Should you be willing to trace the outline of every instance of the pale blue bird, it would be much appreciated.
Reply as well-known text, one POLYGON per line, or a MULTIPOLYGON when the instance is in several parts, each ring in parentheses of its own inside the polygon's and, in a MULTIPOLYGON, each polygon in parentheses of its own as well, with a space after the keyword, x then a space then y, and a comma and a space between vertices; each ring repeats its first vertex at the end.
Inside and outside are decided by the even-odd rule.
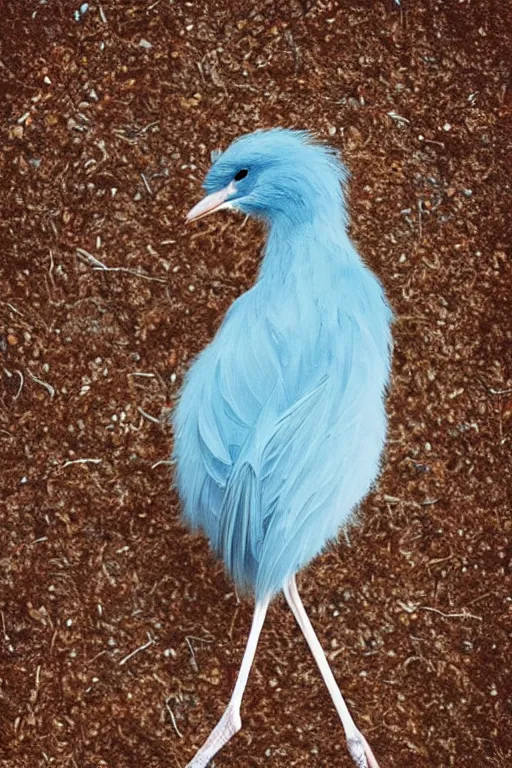
POLYGON ((264 220, 269 234, 256 284, 233 303, 213 341, 204 349, 190 369, 174 414, 176 481, 188 525, 204 530, 239 588, 255 593, 255 611, 242 665, 229 705, 214 730, 186 768, 203 768, 241 727, 240 705, 269 602, 281 589, 309 645, 341 719, 352 759, 359 768, 378 768, 377 759, 352 719, 298 594, 295 577, 346 525, 378 475, 387 424, 384 400, 390 372, 392 314, 379 280, 364 264, 347 235, 347 215, 343 191, 347 173, 335 151, 314 141, 308 133, 275 128, 240 137, 224 153, 217 153, 204 184, 207 196, 188 212, 188 221, 227 207, 264 220))

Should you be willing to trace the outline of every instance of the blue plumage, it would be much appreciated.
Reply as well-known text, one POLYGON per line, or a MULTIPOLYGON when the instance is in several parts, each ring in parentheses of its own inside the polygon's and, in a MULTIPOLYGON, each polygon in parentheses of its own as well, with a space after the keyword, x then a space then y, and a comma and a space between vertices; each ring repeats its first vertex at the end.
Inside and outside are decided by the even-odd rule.
POLYGON ((203 185, 210 196, 191 212, 195 217, 226 206, 266 220, 268 239, 256 284, 232 304, 216 336, 190 368, 174 415, 176 480, 187 523, 205 530, 216 552, 221 556, 238 587, 252 589, 261 601, 280 591, 289 578, 316 556, 347 522, 377 476, 386 430, 384 399, 390 368, 392 314, 379 281, 361 261, 348 236, 343 186, 347 174, 335 151, 313 141, 307 133, 276 129, 243 136, 216 158, 203 185))

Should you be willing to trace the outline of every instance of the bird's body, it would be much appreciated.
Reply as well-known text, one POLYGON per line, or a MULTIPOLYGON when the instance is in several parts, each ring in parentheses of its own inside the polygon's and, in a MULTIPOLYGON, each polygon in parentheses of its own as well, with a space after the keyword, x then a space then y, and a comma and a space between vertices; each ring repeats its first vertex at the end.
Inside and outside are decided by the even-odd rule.
POLYGON ((328 243, 306 224, 291 240, 270 239, 257 285, 234 302, 215 338, 192 367, 176 413, 178 480, 188 522, 205 530, 239 587, 253 587, 258 598, 278 592, 287 578, 305 566, 339 530, 369 488, 377 473, 386 427, 383 393, 388 378, 389 312, 377 280, 361 262, 348 240, 328 243))
POLYGON ((384 397, 390 370, 391 313, 378 278, 365 266, 348 238, 342 187, 345 172, 337 157, 325 147, 312 143, 306 134, 287 131, 270 131, 250 135, 236 142, 215 161, 205 184, 216 207, 232 207, 266 219, 270 232, 256 285, 233 303, 215 337, 190 368, 174 417, 177 484, 188 523, 205 530, 216 552, 221 556, 238 586, 254 591, 258 605, 266 605, 345 525, 377 475, 386 432, 384 397), (241 188, 249 190, 237 200, 241 188))

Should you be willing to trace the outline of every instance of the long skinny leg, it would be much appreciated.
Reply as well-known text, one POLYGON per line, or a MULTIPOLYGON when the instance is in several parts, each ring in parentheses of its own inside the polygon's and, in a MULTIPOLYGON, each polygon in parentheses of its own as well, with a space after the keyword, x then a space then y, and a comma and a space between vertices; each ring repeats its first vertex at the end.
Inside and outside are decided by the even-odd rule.
POLYGON ((240 707, 250 671, 254 658, 259 638, 268 608, 269 600, 256 603, 250 632, 236 684, 229 703, 224 713, 206 741, 185 768, 205 768, 210 761, 241 728, 240 707))
POLYGON ((365 738, 357 728, 340 691, 323 650, 311 624, 298 592, 295 577, 292 577, 285 585, 283 589, 287 602, 294 615, 296 620, 300 627, 321 673, 342 723, 345 733, 349 752, 357 768, 380 768, 372 751, 365 738))

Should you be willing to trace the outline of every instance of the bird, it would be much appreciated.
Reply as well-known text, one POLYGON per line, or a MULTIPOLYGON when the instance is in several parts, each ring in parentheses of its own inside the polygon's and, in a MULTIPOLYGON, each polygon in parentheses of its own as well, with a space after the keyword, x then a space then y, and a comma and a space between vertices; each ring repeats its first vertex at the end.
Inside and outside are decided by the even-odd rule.
POLYGON ((191 529, 205 532, 215 553, 222 559, 238 590, 254 596, 254 614, 237 681, 224 714, 186 768, 203 768, 241 728, 241 703, 270 601, 282 591, 315 660, 339 715, 353 763, 359 768, 379 768, 375 755, 351 716, 300 597, 295 577, 355 518, 358 507, 373 486, 380 471, 387 432, 386 400, 390 379, 393 313, 380 279, 366 265, 349 237, 346 195, 348 172, 338 151, 305 130, 276 128, 259 130, 238 137, 225 150, 212 152, 212 163, 203 184, 206 195, 187 214, 188 223, 227 208, 264 222, 266 242, 255 284, 232 303, 214 337, 193 362, 184 379, 172 417, 174 436, 172 458, 183 520, 191 529))

